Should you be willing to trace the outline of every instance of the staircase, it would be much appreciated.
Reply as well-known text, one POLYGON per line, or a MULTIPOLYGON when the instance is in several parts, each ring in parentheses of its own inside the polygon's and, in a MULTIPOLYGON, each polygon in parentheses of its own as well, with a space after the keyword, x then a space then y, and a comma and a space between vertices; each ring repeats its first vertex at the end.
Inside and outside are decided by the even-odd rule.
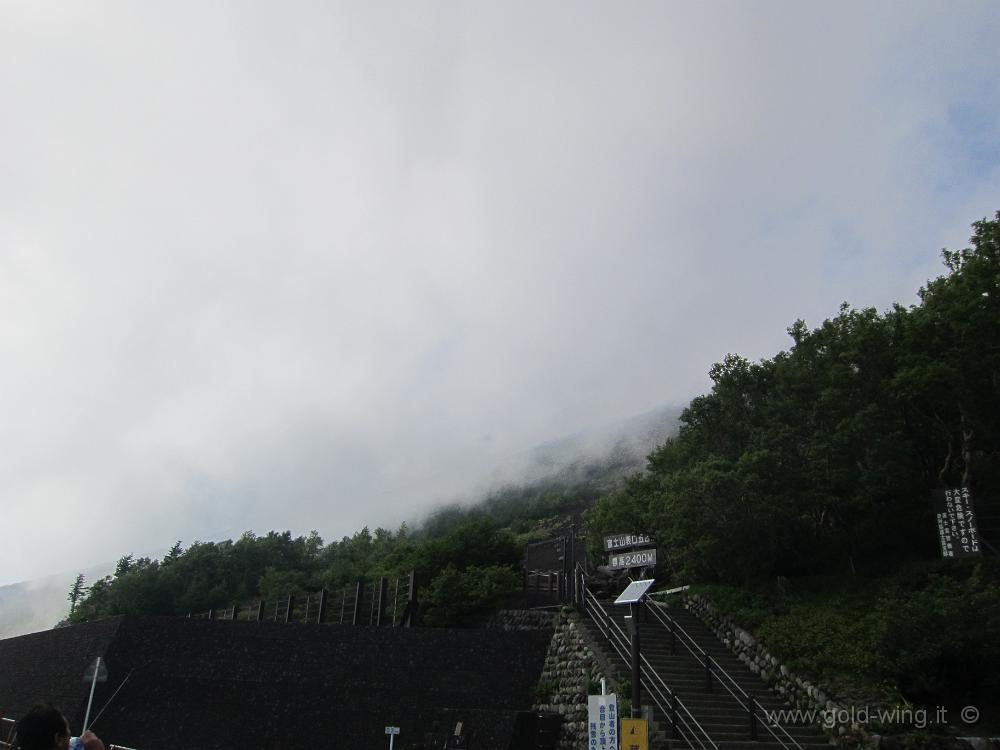
MULTIPOLYGON (((726 648, 703 622, 687 610, 650 603, 639 608, 642 667, 642 703, 653 707, 655 728, 672 740, 672 746, 716 750, 829 750, 829 741, 817 726, 784 723, 780 725, 770 723, 767 713, 791 708, 770 692, 767 685, 726 648)), ((609 661, 620 668, 619 676, 629 679, 631 674, 627 614, 629 608, 584 595, 585 624, 594 641, 601 647, 609 661)))

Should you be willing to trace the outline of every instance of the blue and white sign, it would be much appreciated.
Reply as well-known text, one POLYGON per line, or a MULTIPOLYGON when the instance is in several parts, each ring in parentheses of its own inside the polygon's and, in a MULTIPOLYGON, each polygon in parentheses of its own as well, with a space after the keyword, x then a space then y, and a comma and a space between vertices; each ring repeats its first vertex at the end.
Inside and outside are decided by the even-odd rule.
POLYGON ((588 696, 588 722, 589 726, 588 739, 588 750, 617 750, 619 737, 618 728, 618 710, 617 695, 613 694, 588 696))

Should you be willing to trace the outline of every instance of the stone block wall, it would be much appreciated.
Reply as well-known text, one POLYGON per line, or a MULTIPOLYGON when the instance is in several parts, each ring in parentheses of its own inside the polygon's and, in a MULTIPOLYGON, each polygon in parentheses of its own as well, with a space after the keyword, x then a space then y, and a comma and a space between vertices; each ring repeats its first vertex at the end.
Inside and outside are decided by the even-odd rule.
POLYGON ((533 710, 541 712, 553 712, 562 715, 563 721, 559 743, 560 750, 582 750, 588 747, 587 697, 593 686, 599 684, 602 676, 610 678, 609 670, 601 666, 601 661, 588 644, 579 616, 571 609, 565 608, 556 615, 554 632, 548 648, 533 710))

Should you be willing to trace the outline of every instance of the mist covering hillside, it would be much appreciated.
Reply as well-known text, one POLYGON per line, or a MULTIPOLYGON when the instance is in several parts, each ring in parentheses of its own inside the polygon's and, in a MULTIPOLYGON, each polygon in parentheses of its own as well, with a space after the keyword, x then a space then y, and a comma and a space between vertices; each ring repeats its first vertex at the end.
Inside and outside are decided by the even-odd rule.
MULTIPOLYGON (((443 533, 470 514, 485 514, 515 533, 523 533, 538 525, 538 519, 576 515, 594 503, 599 496, 620 486, 626 476, 644 469, 647 455, 676 430, 679 407, 662 407, 611 425, 589 429, 525 451, 493 470, 485 480, 460 500, 442 506, 422 519, 409 519, 415 534, 430 537, 443 533)), ((0 587, 0 639, 50 628, 67 617, 69 607, 67 596, 78 571, 69 572, 0 587)), ((83 571, 88 586, 115 571, 116 562, 111 561, 83 571)), ((116 557, 133 553, 124 539, 121 548, 108 551, 116 557)))

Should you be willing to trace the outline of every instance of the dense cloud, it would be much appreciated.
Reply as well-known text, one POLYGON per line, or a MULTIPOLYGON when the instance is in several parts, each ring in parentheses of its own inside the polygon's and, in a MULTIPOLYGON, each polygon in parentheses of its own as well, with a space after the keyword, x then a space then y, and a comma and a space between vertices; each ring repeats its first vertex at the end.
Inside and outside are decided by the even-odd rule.
POLYGON ((0 3, 0 488, 5 543, 0 546, 0 584, 199 538, 287 528, 338 537, 365 524, 391 526, 473 486, 496 466, 533 444, 696 395, 707 387, 707 368, 730 350, 761 358, 786 345, 783 329, 799 316, 817 324, 845 299, 859 305, 911 304, 920 285, 938 273, 938 249, 965 245, 971 222, 1000 208, 1000 60, 994 51, 1000 20, 995 3, 821 6, 814 4, 431 4, 40 3, 0 3))

